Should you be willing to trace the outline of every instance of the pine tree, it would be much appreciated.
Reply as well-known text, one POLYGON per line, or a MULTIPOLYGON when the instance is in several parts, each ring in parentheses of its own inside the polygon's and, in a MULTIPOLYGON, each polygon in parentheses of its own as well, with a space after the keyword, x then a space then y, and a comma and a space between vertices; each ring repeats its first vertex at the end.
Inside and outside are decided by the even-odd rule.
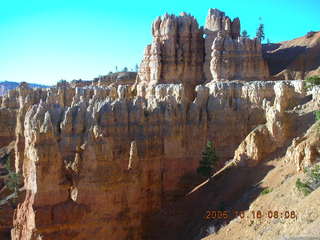
POLYGON ((10 162, 10 160, 9 156, 6 156, 6 162, 4 166, 7 171, 8 171, 7 178, 5 182, 5 184, 8 188, 10 190, 16 193, 18 192, 18 188, 21 182, 20 175, 13 170, 12 169, 10 162))
POLYGON ((199 167, 197 169, 197 173, 202 176, 205 177, 210 177, 212 173, 213 169, 218 161, 218 158, 216 154, 215 149, 212 142, 210 141, 208 141, 204 152, 202 154, 202 158, 199 163, 199 167))
POLYGON ((4 168, 7 173, 3 176, 2 176, 4 180, 4 186, 0 191, 0 192, 6 188, 11 192, 10 194, 6 196, 5 195, 3 199, 0 199, 0 207, 5 204, 9 203, 13 206, 14 206, 14 202, 17 197, 18 197, 19 191, 19 187, 22 183, 20 174, 15 172, 11 167, 9 155, 5 155, 3 159, 0 159, 5 162, 4 167, 4 168))
MULTIPOLYGON (((261 43, 265 38, 264 27, 264 24, 262 23, 260 23, 256 33, 256 37, 260 40, 261 43)), ((258 19, 261 21, 261 18, 258 19)))

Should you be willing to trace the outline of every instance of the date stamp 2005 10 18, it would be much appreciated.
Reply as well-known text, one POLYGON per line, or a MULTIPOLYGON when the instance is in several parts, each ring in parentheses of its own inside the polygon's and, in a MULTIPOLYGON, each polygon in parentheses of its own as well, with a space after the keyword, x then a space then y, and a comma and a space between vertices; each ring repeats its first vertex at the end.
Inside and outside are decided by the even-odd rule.
POLYGON ((211 211, 206 211, 206 215, 204 218, 209 220, 210 219, 227 219, 239 217, 241 218, 262 219, 260 218, 279 219, 296 219, 298 218, 298 214, 294 211, 287 211, 289 210, 283 211, 274 210, 264 211, 259 211, 261 210, 253 211, 227 211, 209 210, 211 211))

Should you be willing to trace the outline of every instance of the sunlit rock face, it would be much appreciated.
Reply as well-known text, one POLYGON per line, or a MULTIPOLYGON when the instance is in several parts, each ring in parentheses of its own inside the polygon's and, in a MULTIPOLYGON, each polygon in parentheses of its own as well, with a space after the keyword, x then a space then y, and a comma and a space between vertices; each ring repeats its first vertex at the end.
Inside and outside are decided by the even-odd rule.
MULTIPOLYGON (((266 113, 265 98, 273 103, 276 93, 275 82, 262 81, 250 82, 219 82, 213 81, 205 85, 197 85, 194 90, 196 95, 192 102, 185 101, 185 90, 183 84, 156 84, 143 93, 137 92, 135 96, 129 95, 127 86, 121 84, 116 88, 92 86, 74 88, 65 83, 51 89, 33 90, 26 87, 17 92, 17 97, 10 99, 12 106, 18 106, 16 130, 16 166, 23 176, 26 193, 15 214, 12 233, 13 239, 69 239, 83 239, 95 236, 95 239, 141 239, 145 228, 145 218, 160 210, 163 205, 177 199, 190 190, 190 185, 184 183, 195 177, 202 150, 208 140, 213 140, 222 164, 233 157, 235 150, 248 133, 258 125, 266 122, 266 113)), ((290 98, 300 97, 298 93, 294 93, 290 98)))
POLYGON ((219 32, 212 45, 212 57, 210 63, 210 70, 212 75, 212 79, 220 81, 239 80, 251 81, 254 80, 267 80, 269 76, 269 72, 268 67, 266 62, 262 56, 262 49, 260 41, 257 39, 252 40, 248 38, 237 37, 237 39, 233 39, 229 36, 222 34, 224 33, 219 32))
POLYGON ((305 167, 312 165, 318 161, 319 135, 318 129, 319 125, 316 121, 314 115, 314 111, 319 111, 319 93, 315 87, 311 95, 307 95, 303 86, 303 81, 274 81, 274 90, 275 96, 274 101, 264 100, 265 117, 266 122, 252 130, 242 142, 235 151, 234 160, 243 165, 255 165, 266 159, 268 155, 283 147, 288 147, 286 153, 286 161, 295 163, 298 171, 305 167))
POLYGON ((261 43, 257 40, 252 40, 240 37, 240 21, 238 17, 232 20, 222 12, 216 9, 209 9, 204 30, 198 24, 194 17, 185 13, 177 16, 167 14, 158 18, 153 22, 152 29, 153 42, 146 47, 139 71, 137 80, 135 85, 147 87, 163 83, 183 84, 184 87, 186 100, 192 101, 195 96, 194 87, 199 84, 213 80, 242 80, 246 81, 257 80, 266 80, 269 75, 268 67, 262 56, 261 43))
POLYGON ((232 20, 221 11, 217 9, 209 9, 204 29, 205 37, 205 58, 203 72, 204 70, 205 79, 208 80, 214 79, 210 70, 210 65, 212 53, 212 47, 213 41, 217 38, 219 32, 224 36, 233 39, 237 39, 240 35, 240 31, 241 27, 239 17, 232 20))
POLYGON ((169 15, 167 14, 156 19, 152 25, 152 33, 153 39, 152 44, 147 46, 140 67, 139 78, 142 83, 150 85, 164 83, 182 83, 186 90, 186 94, 192 98, 195 85, 200 84, 203 80, 203 72, 202 68, 203 64, 203 55, 204 41, 202 36, 203 32, 194 17, 185 13, 181 13, 180 16, 169 15))

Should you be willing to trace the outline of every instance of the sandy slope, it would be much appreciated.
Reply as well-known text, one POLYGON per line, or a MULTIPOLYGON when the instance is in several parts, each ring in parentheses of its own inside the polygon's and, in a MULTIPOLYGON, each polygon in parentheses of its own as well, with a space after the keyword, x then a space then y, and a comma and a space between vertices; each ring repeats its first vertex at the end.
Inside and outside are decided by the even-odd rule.
POLYGON ((278 43, 274 44, 266 44, 263 46, 264 56, 268 63, 270 71, 274 78, 280 80, 303 79, 310 76, 320 74, 320 32, 315 32, 315 33, 291 40, 278 43))

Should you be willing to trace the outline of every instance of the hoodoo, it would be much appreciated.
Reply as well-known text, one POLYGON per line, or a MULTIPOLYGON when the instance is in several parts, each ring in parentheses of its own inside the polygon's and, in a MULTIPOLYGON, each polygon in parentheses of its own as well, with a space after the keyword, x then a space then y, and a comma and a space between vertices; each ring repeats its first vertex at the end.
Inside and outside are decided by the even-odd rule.
MULTIPOLYGON (((89 81, 61 82, 50 88, 30 88, 26 83, 0 97, 0 173, 8 173, 3 169, 8 157, 21 177, 22 181, 16 208, 3 194, 8 192, 0 190, 0 211, 0 239, 25 240, 120 240, 201 239, 221 228, 221 235, 212 235, 207 239, 231 240, 230 236, 241 236, 245 240, 247 231, 253 239, 278 239, 272 228, 282 229, 284 219, 275 221, 260 230, 257 222, 241 223, 241 218, 206 221, 207 210, 246 210, 263 206, 288 207, 285 189, 289 189, 298 176, 296 170, 311 166, 319 160, 320 151, 318 127, 313 112, 320 109, 319 100, 320 93, 319 88, 305 89, 303 80, 279 81, 271 80, 268 65, 263 57, 261 41, 240 36, 240 18, 230 19, 224 12, 210 8, 204 28, 200 27, 196 19, 189 14, 183 13, 178 16, 166 14, 152 23, 152 43, 146 47, 135 81, 136 73, 120 73, 112 74, 89 81), (203 179, 196 171, 207 141, 213 141, 218 160, 211 178, 203 179), (267 189, 262 195, 260 185, 264 180, 276 190, 267 189), (254 201, 267 193, 273 197, 262 203, 254 201), (236 227, 232 230, 228 229, 229 224, 236 227)), ((298 232, 301 222, 292 220, 286 227, 288 236, 298 232)), ((319 225, 319 208, 314 207, 315 217, 301 214, 302 218, 319 225)), ((315 207, 319 199, 319 189, 304 199, 315 207)), ((290 206, 298 206, 300 200, 296 191, 290 190, 290 206)), ((1 176, 0 187, 5 185, 1 176)))
POLYGON ((222 12, 216 9, 209 9, 204 30, 198 24, 195 18, 188 14, 182 12, 180 16, 169 15, 167 14, 156 19, 152 25, 152 31, 153 39, 152 44, 147 46, 140 67, 137 84, 145 88, 159 84, 182 84, 185 90, 186 98, 192 100, 194 99, 194 89, 196 85, 213 80, 221 81, 242 80, 246 81, 259 80, 266 80, 269 76, 268 66, 262 55, 262 47, 260 42, 256 39, 252 40, 248 38, 244 38, 240 37, 240 21, 238 17, 232 20, 222 12))

